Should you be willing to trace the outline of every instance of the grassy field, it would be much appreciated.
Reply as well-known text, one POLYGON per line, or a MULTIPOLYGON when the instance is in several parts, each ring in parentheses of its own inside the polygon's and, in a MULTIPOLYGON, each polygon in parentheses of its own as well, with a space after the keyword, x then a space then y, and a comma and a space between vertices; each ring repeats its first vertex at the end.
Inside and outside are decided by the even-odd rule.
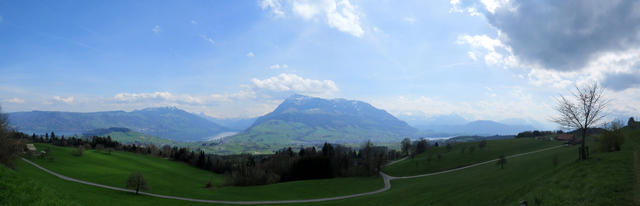
POLYGON ((244 187, 222 187, 223 176, 193 167, 183 163, 163 159, 151 156, 122 152, 115 152, 108 154, 94 150, 85 151, 82 157, 72 156, 73 149, 68 147, 60 147, 44 144, 36 144, 37 149, 51 148, 51 154, 55 155, 53 161, 32 158, 33 161, 55 172, 71 177, 79 179, 117 187, 124 187, 128 175, 133 171, 140 171, 145 177, 153 193, 204 199, 229 200, 271 200, 304 199, 326 197, 372 191, 382 187, 383 183, 381 177, 365 177, 343 178, 289 182, 262 186, 244 187), (214 184, 213 188, 208 189, 204 187, 211 178, 214 184))
MULTIPOLYGON (((592 159, 585 161, 577 161, 577 146, 565 147, 509 159, 503 170, 493 163, 454 172, 421 178, 393 180, 391 190, 375 195, 342 200, 295 205, 517 205, 520 200, 528 201, 530 205, 634 205, 640 198, 638 175, 640 164, 636 156, 640 146, 640 130, 631 131, 626 130, 627 140, 623 147, 623 151, 608 153, 592 152, 592 159)), ((21 179, 35 182, 40 185, 45 185, 56 190, 43 188, 47 196, 61 197, 52 201, 74 204, 92 205, 213 205, 149 197, 97 188, 65 181, 43 172, 18 160, 16 176, 21 179)), ((300 199, 290 197, 321 196, 331 196, 331 190, 347 191, 356 185, 363 184, 360 180, 351 182, 344 179, 321 181, 332 181, 333 188, 318 186, 318 182, 313 181, 293 182, 259 187, 225 188, 216 187, 207 193, 192 192, 190 187, 203 187, 201 181, 207 177, 172 177, 177 181, 193 181, 175 189, 163 191, 158 184, 152 186, 152 192, 158 193, 167 192, 172 193, 178 189, 192 197, 211 194, 211 198, 224 197, 231 200, 286 199, 300 199)), ((486 150, 504 143, 499 147, 510 148, 509 152, 518 153, 538 149, 535 145, 550 146, 558 143, 530 143, 536 140, 510 140, 511 142, 490 141, 487 145, 486 150)), ((51 163, 39 162, 57 172, 54 166, 48 165, 70 160, 63 158, 89 158, 95 160, 91 155, 106 155, 90 151, 82 157, 72 157, 68 148, 54 148, 54 153, 69 153, 69 157, 59 157, 51 163)), ((381 187, 381 182, 373 178, 365 181, 373 189, 357 186, 366 192, 381 187)), ((165 168, 153 168, 157 171, 189 166, 175 162, 161 164, 171 164, 165 168)), ((88 163, 76 162, 76 165, 60 166, 69 169, 80 167, 95 167, 88 163)), ((112 156, 124 155, 139 156, 140 161, 150 161, 143 158, 154 158, 131 154, 112 154, 112 156)), ((86 175, 93 181, 99 182, 99 175, 86 175)), ((131 164, 146 167, 162 167, 138 163, 131 164)), ((485 156, 490 159, 494 159, 489 150, 485 156)), ((73 177, 72 172, 57 171, 73 177)), ((119 186, 125 184, 123 180, 119 183, 109 184, 119 186)), ((483 151, 476 149, 473 154, 479 155, 483 151)), ((126 157, 118 157, 121 161, 125 161, 126 157)), ((154 182, 152 174, 149 183, 154 182)), ((460 156, 467 159, 471 156, 460 156)), ((455 149, 449 153, 456 153, 455 149)), ((85 170, 93 173, 97 171, 85 170)))
POLYGON ((515 139, 493 140, 487 142, 484 148, 478 148, 478 142, 472 142, 452 144, 452 148, 449 152, 444 145, 436 148, 430 148, 424 153, 417 155, 412 159, 411 158, 385 168, 384 171, 388 174, 394 176, 405 176, 421 174, 445 170, 484 161, 498 158, 500 154, 511 155, 545 148, 561 144, 560 142, 554 141, 536 140, 528 138, 515 139), (476 147, 472 153, 470 147, 476 147), (441 154, 441 159, 438 159, 438 154, 441 154))
POLYGON ((638 160, 638 151, 640 151, 640 129, 632 130, 625 127, 624 132, 626 136, 626 143, 622 145, 622 151, 617 152, 605 153, 594 151, 590 160, 583 162, 577 162, 567 166, 562 170, 556 173, 552 176, 537 184, 525 197, 531 200, 540 202, 543 205, 635 205, 640 205, 640 163, 638 160))
POLYGON ((80 205, 69 197, 61 193, 55 192, 55 190, 32 178, 34 176, 24 177, 22 176, 15 171, 8 168, 1 164, 0 165, 0 205, 80 205))

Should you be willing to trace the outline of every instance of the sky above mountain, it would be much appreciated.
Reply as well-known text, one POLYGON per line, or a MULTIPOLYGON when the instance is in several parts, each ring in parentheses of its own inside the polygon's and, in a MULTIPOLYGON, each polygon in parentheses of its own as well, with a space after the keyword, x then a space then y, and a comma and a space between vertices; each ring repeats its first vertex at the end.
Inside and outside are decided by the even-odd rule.
POLYGON ((230 1, 0 1, 0 104, 5 112, 37 110, 56 110, 81 112, 111 110, 130 110, 156 106, 176 106, 192 112, 218 117, 253 117, 270 112, 289 95, 295 93, 328 98, 336 97, 366 101, 395 115, 427 117, 437 115, 458 114, 469 120, 480 119, 498 120, 519 118, 545 122, 553 115, 554 98, 578 85, 593 81, 601 82, 612 102, 609 107, 611 114, 633 116, 640 112, 640 3, 632 0, 610 1, 588 0, 551 1, 467 0, 436 1, 286 0, 230 1))

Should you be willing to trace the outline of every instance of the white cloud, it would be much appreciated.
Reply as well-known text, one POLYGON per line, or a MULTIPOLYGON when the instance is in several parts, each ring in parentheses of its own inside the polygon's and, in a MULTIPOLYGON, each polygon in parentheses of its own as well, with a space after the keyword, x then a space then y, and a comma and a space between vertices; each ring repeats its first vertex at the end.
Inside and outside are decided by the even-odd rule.
POLYGON ((21 104, 25 102, 25 100, 18 98, 12 98, 11 99, 7 99, 4 101, 8 103, 21 104))
POLYGON ((156 92, 152 93, 120 93, 115 95, 114 98, 115 99, 119 101, 139 101, 145 99, 171 99, 174 97, 171 93, 167 92, 156 92))
POLYGON ((245 55, 248 57, 254 57, 255 56, 253 52, 250 52, 245 55))
POLYGON ((483 58, 484 58, 486 64, 492 65, 515 66, 519 66, 516 59, 511 52, 511 48, 502 43, 502 41, 498 38, 494 39, 486 35, 463 35, 458 37, 456 43, 462 45, 466 44, 471 47, 472 51, 468 52, 468 56, 474 61, 478 59, 478 54, 484 54, 483 58))
POLYGON ((410 24, 414 24, 416 21, 416 19, 412 17, 404 17, 403 20, 404 21, 410 24))
POLYGON ((215 41, 211 38, 205 35, 201 35, 201 38, 206 41, 213 45, 215 44, 215 41))
POLYGON ((329 7, 325 10, 327 15, 328 23, 331 27, 337 28, 339 30, 350 34, 357 37, 360 37, 365 33, 360 24, 360 17, 361 15, 351 3, 347 0, 342 0, 338 2, 334 1, 330 1, 329 7))
MULTIPOLYGON (((483 15, 478 10, 476 1, 465 0, 464 2, 460 0, 450 0, 451 8, 449 12, 456 12, 461 13, 466 12, 472 16, 478 16, 483 15)), ((517 10, 517 6, 514 6, 510 0, 479 0, 481 5, 485 7, 480 9, 487 12, 491 14, 495 14, 498 9, 504 8, 509 11, 513 11, 517 10)))
POLYGON ((153 29, 152 30, 153 32, 157 34, 158 33, 162 30, 161 29, 159 25, 155 25, 153 29))
MULTIPOLYGON (((320 19, 325 20, 329 26, 338 30, 352 35, 356 37, 360 37, 365 33, 360 20, 363 15, 356 6, 352 4, 349 0, 291 0, 285 2, 291 4, 286 8, 290 8, 294 14, 301 17, 306 20, 311 20, 317 17, 320 19)), ((263 10, 269 9, 275 16, 280 17, 285 16, 285 9, 280 1, 276 0, 263 0, 260 5, 263 10)))
POLYGON ((256 93, 250 88, 246 88, 235 93, 213 94, 196 96, 198 95, 180 94, 173 94, 169 92, 136 93, 120 93, 115 95, 113 99, 119 102, 146 102, 169 103, 173 103, 192 104, 196 105, 209 104, 216 102, 245 99, 256 98, 256 93))
POLYGON ((269 66, 269 69, 280 69, 280 68, 284 69, 288 68, 288 65, 286 64, 281 64, 283 65, 277 64, 269 66))
POLYGON ((477 57, 474 52, 471 51, 467 53, 470 58, 475 61, 477 61, 477 57))
POLYGON ((260 4, 260 7, 264 10, 270 9, 273 14, 274 15, 278 17, 283 17, 285 14, 283 10, 281 5, 280 0, 262 0, 260 4))
POLYGON ((282 73, 282 74, 265 79, 261 79, 253 78, 251 81, 254 88, 263 89, 278 92, 294 92, 304 94, 319 96, 330 96, 339 90, 335 82, 331 80, 320 80, 306 79, 295 74, 282 73))
POLYGON ((292 9, 295 14, 299 15, 305 19, 310 19, 319 14, 322 9, 319 6, 307 3, 307 2, 294 1, 292 4, 292 9))
POLYGON ((67 97, 66 98, 58 96, 54 96, 53 99, 56 101, 66 103, 68 104, 73 103, 74 99, 74 97, 73 96, 67 97))
POLYGON ((636 115, 640 114, 640 88, 630 88, 625 90, 619 91, 605 90, 605 96, 612 101, 608 105, 608 110, 612 113, 620 113, 628 115, 636 115))
POLYGON ((493 14, 498 8, 510 6, 510 1, 508 0, 481 0, 481 2, 485 7, 487 11, 493 14))
POLYGON ((190 23, 195 25, 199 23, 198 22, 194 20, 191 20, 190 23))
POLYGON ((213 94, 208 97, 212 98, 209 100, 216 101, 227 101, 245 99, 253 99, 257 97, 256 93, 253 89, 249 88, 244 89, 234 93, 217 94, 213 94))

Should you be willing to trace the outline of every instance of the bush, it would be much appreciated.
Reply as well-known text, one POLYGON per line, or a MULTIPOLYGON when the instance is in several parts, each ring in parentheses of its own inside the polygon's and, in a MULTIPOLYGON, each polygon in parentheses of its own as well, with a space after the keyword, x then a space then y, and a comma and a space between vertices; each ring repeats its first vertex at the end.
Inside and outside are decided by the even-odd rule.
POLYGON ((78 157, 83 155, 84 151, 84 147, 77 147, 76 150, 75 149, 72 153, 73 156, 78 156, 78 157))
POLYGON ((17 157, 21 147, 18 143, 13 137, 13 132, 9 130, 8 122, 6 116, 0 111, 0 163, 5 165, 9 167, 13 167, 13 160, 17 157))
POLYGON ((603 152, 607 152, 620 151, 621 147, 621 146, 624 142, 624 135, 621 130, 621 123, 619 122, 612 122, 607 126, 607 130, 601 133, 598 139, 599 146, 599 150, 603 152))

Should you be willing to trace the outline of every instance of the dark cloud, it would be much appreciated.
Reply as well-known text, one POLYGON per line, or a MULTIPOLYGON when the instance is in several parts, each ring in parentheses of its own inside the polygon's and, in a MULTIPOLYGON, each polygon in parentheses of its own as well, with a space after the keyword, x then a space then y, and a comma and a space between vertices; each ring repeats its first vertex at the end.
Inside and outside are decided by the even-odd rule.
MULTIPOLYGON (((494 13, 486 11, 483 12, 491 25, 503 32, 509 38, 506 42, 513 50, 513 54, 526 63, 535 63, 554 70, 569 71, 581 69, 593 58, 603 52, 612 52, 621 51, 640 46, 640 1, 634 0, 568 0, 564 1, 552 0, 516 0, 509 6, 497 8, 494 13)), ((484 8, 484 6, 478 7, 478 3, 472 3, 478 8, 484 8)))
POLYGON ((634 73, 619 73, 613 74, 606 76, 604 80, 602 81, 602 85, 610 89, 612 89, 618 91, 626 89, 631 87, 635 87, 640 86, 640 73, 636 72, 634 73))

